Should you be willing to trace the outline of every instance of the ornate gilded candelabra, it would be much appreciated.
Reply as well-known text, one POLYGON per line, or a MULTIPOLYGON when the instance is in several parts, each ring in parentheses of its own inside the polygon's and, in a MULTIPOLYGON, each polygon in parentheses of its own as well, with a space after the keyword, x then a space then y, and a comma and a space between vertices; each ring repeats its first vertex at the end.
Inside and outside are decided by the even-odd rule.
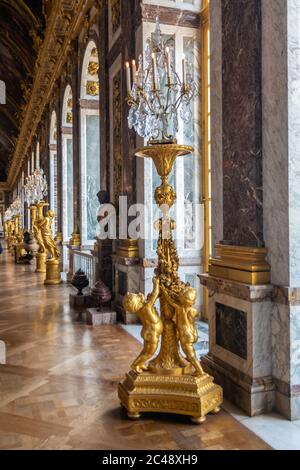
POLYGON ((51 228, 53 219, 55 215, 52 211, 48 211, 45 217, 44 214, 44 208, 50 205, 42 199, 47 195, 48 187, 46 178, 42 169, 36 169, 33 174, 27 177, 25 186, 24 187, 25 197, 31 213, 32 230, 36 240, 39 245, 39 251, 36 256, 37 264, 36 272, 46 273, 46 277, 45 284, 55 285, 61 283, 60 264, 60 253, 52 236, 51 228))
POLYGON ((159 233, 157 252, 158 262, 153 281, 153 289, 146 300, 143 294, 126 293, 123 304, 127 311, 138 315, 143 325, 142 336, 144 343, 143 350, 133 363, 123 383, 119 384, 118 393, 121 404, 127 409, 128 416, 133 419, 139 418, 142 412, 164 412, 190 415, 194 423, 203 423, 208 413, 218 413, 222 400, 222 388, 212 382, 214 378, 204 372, 194 350, 198 337, 195 321, 198 313, 194 306, 196 299, 196 290, 189 285, 181 281, 178 272, 179 260, 173 234, 175 222, 170 216, 170 209, 176 200, 176 194, 168 179, 176 158, 180 156, 187 158, 194 151, 192 147, 177 144, 175 137, 178 127, 178 111, 181 118, 189 122, 192 116, 190 105, 196 89, 191 72, 191 66, 184 58, 182 65, 182 79, 176 72, 171 52, 163 42, 158 19, 154 35, 147 42, 144 58, 140 57, 138 72, 133 61, 133 84, 131 88, 131 73, 127 62, 128 103, 130 107, 129 118, 129 125, 134 127, 138 134, 149 139, 149 145, 136 151, 136 157, 151 158, 161 179, 161 183, 155 192, 155 199, 163 215, 154 224, 159 233), (160 303, 160 314, 156 311, 155 304, 158 299, 160 303), (154 357, 160 345, 158 356, 154 357))
POLYGON ((4 215, 6 239, 8 248, 15 257, 15 261, 17 262, 22 254, 23 230, 21 226, 21 218, 22 206, 21 201, 18 196, 9 207, 6 211, 4 215))
POLYGON ((13 214, 11 208, 9 207, 5 212, 4 217, 5 237, 7 243, 7 247, 10 252, 12 246, 13 240, 13 214))

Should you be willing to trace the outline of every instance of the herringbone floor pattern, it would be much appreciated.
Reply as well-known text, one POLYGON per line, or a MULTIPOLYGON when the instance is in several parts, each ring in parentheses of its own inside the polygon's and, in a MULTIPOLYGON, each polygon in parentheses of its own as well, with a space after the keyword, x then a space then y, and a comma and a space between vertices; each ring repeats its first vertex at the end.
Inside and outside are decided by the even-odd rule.
POLYGON ((65 285, 45 288, 43 284, 43 275, 33 273, 30 267, 15 266, 10 255, 5 252, 0 258, 0 340, 5 341, 7 350, 7 364, 0 366, 0 449, 189 449, 268 449, 267 445, 250 432, 224 411, 215 416, 210 416, 202 426, 193 426, 186 417, 155 415, 145 415, 137 422, 129 421, 119 405, 116 392, 119 383, 141 346, 119 326, 91 327, 85 326, 75 312, 70 309, 68 300, 70 288, 65 285))

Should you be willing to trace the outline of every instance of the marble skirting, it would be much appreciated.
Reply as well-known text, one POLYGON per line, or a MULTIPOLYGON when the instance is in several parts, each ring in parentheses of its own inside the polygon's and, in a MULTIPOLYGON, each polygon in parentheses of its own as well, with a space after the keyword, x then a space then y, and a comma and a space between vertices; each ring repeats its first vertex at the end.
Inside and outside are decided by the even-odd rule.
POLYGON ((214 376, 216 380, 224 389, 225 396, 239 406, 251 416, 271 411, 275 403, 275 386, 272 380, 272 306, 271 295, 273 286, 255 286, 227 280, 207 275, 200 275, 201 284, 208 288, 209 344, 209 353, 203 360, 205 368, 214 376))
POLYGON ((211 276, 208 274, 201 274, 199 277, 202 285, 215 292, 227 294, 240 299, 252 302, 256 302, 270 300, 278 304, 294 306, 300 305, 300 287, 291 287, 271 285, 259 285, 257 286, 245 284, 239 282, 227 280, 223 278, 211 276))
POLYGON ((271 404, 283 415, 291 420, 300 418, 300 307, 298 297, 300 290, 296 288, 272 286, 273 285, 254 286, 215 277, 204 274, 200 276, 201 284, 207 288, 209 293, 209 360, 205 359, 209 367, 224 388, 226 396, 250 414, 258 414, 260 410, 270 411, 271 404), (267 379, 268 390, 264 390, 267 379), (259 390, 259 384, 263 384, 263 389, 259 390))
POLYGON ((216 383, 222 386, 225 397, 245 411, 250 416, 254 416, 273 411, 275 400, 275 386, 271 376, 267 376, 256 378, 251 377, 225 362, 215 357, 209 353, 209 354, 202 358, 201 363, 205 371, 213 376, 216 383))

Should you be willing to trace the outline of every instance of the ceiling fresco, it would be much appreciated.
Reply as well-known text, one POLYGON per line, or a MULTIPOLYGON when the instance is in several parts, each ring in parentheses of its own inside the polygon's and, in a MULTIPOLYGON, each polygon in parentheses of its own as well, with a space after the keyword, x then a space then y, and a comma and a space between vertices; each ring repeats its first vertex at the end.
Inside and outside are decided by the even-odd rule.
POLYGON ((35 0, 0 0, 0 80, 4 81, 6 85, 6 104, 0 104, 0 182, 6 181, 6 177, 9 161, 12 156, 16 140, 18 135, 23 113, 30 95, 38 49, 42 39, 45 26, 44 11, 44 2, 35 0))

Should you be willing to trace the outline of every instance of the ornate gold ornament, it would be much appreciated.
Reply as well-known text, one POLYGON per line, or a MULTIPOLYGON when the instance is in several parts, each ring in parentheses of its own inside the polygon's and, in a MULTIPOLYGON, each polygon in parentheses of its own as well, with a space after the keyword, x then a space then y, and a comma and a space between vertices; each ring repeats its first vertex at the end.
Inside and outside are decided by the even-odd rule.
POLYGON ((94 96, 98 96, 99 94, 99 85, 98 81, 87 81, 86 87, 86 91, 87 95, 94 96))
POLYGON ((119 384, 119 399, 126 409, 130 418, 139 418, 141 412, 156 411, 190 415, 194 423, 202 423, 208 413, 219 412, 222 401, 222 388, 213 383, 213 378, 204 372, 194 350, 198 337, 195 321, 198 313, 194 306, 196 299, 196 290, 189 285, 181 281, 178 272, 179 259, 172 232, 175 228, 175 221, 169 216, 169 212, 176 199, 176 193, 168 182, 168 178, 177 157, 189 155, 194 150, 190 147, 172 143, 168 144, 155 144, 136 151, 138 157, 149 157, 153 160, 162 183, 155 191, 155 199, 162 212, 162 216, 154 225, 159 232, 158 249, 157 247, 158 263, 153 281, 153 292, 145 299, 143 294, 127 293, 122 304, 126 311, 137 314, 143 323, 142 335, 144 346, 142 351, 132 364, 132 368, 124 382, 119 384), (155 303, 158 298, 160 302, 160 316, 155 308, 155 303), (159 354, 154 358, 161 337, 161 344, 159 354), (185 356, 180 353, 179 343, 185 356))
POLYGON ((122 162, 121 139, 122 108, 121 103, 121 71, 119 70, 113 78, 113 179, 114 183, 113 188, 113 200, 117 208, 119 201, 119 197, 122 192, 122 168, 123 164, 122 162))
POLYGON ((99 63, 94 61, 90 61, 88 65, 88 71, 89 75, 94 76, 98 74, 99 68, 99 63))
POLYGON ((98 57, 98 49, 95 47, 94 46, 91 50, 91 57, 98 57))
POLYGON ((121 4, 120 0, 111 0, 111 19, 112 29, 112 33, 115 34, 121 24, 121 4))
POLYGON ((66 119, 66 121, 68 124, 72 124, 73 122, 73 115, 72 111, 68 111, 70 112, 67 112, 66 119))

